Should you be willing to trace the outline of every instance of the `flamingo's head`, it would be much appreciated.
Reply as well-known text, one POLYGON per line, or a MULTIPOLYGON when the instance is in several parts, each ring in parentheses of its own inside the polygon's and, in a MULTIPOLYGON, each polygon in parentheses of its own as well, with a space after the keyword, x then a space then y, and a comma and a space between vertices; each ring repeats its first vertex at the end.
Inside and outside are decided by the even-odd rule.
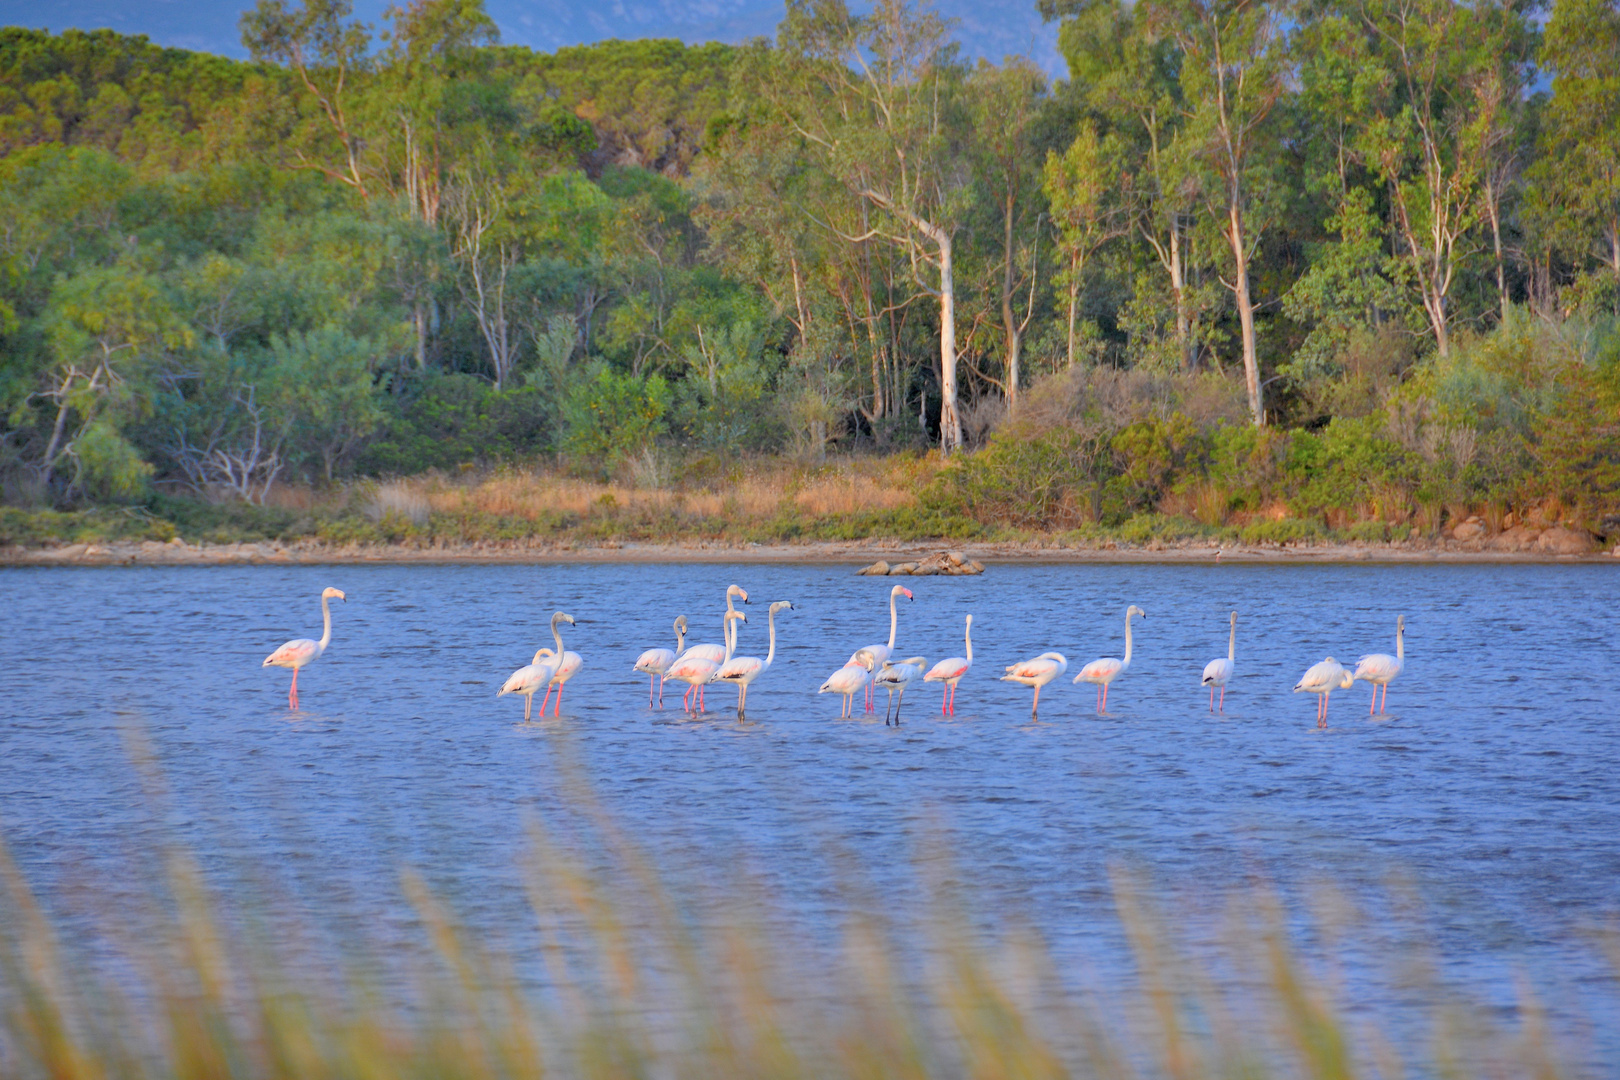
POLYGON ((323 590, 322 599, 336 598, 346 602, 346 597, 344 592, 334 587, 328 587, 323 590))
POLYGON ((560 611, 556 611, 552 618, 552 624, 554 628, 558 622, 565 621, 571 625, 575 625, 575 620, 572 616, 560 611))
POLYGON ((750 602, 747 592, 738 585, 734 584, 728 587, 727 595, 728 599, 734 597, 739 599, 746 604, 750 602))
POLYGON ((909 600, 913 600, 914 598, 911 590, 905 586, 896 584, 891 591, 892 596, 904 595, 909 600))
POLYGON ((1135 616, 1145 618, 1145 612, 1137 606, 1133 604, 1128 607, 1126 614, 1127 619, 1134 615, 1135 616))
POLYGON ((793 608, 793 603, 786 601, 778 601, 771 605, 769 613, 773 615, 780 610, 789 610, 793 608))
POLYGON ((674 622, 674 627, 678 632, 682 634, 686 633, 688 626, 686 616, 680 614, 674 622))

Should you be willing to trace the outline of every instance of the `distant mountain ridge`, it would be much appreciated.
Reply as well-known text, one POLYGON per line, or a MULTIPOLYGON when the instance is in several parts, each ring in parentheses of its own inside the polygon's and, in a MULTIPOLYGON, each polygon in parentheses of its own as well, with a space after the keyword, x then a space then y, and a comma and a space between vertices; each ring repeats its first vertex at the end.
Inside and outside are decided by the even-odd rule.
MULTIPOLYGON (((773 37, 785 11, 781 0, 603 0, 597 4, 573 0, 488 0, 487 8, 501 29, 503 41, 545 51, 612 38, 674 37, 690 42, 717 41, 736 43, 757 36, 773 37)), ((253 5, 243 2, 216 3, 207 0, 65 0, 0 0, 0 24, 45 28, 52 30, 110 28, 124 34, 143 34, 161 45, 238 57, 245 56, 236 24, 241 12, 253 5)), ((965 55, 999 61, 1008 55, 1027 55, 1055 77, 1066 73, 1056 46, 1056 26, 1043 24, 1032 0, 939 0, 939 13, 958 20, 957 37, 965 55)), ((356 16, 376 25, 381 22, 387 0, 356 0, 356 16)))

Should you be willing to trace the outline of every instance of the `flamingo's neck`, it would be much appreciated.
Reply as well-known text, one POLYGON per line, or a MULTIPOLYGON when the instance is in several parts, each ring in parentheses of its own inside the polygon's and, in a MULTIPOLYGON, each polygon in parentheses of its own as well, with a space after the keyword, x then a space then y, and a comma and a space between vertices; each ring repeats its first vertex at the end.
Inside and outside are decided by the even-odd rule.
POLYGON ((1397 659, 1404 662, 1404 628, 1403 624, 1398 622, 1397 633, 1397 659))
POLYGON ((729 661, 734 653, 736 645, 737 629, 736 624, 737 620, 729 617, 723 620, 723 629, 725 633, 725 660, 729 661))
POLYGON ((677 644, 676 655, 680 656, 684 650, 684 638, 685 632, 684 628, 677 627, 677 644))
POLYGON ((317 645, 317 655, 324 653, 325 648, 329 645, 331 637, 331 619, 328 596, 323 595, 321 600, 323 615, 323 634, 317 645))
POLYGON ((555 615, 551 622, 551 627, 556 645, 556 654, 560 659, 564 653, 564 647, 562 639, 560 635, 559 625, 560 621, 555 615))
POLYGON ((966 653, 966 659, 971 663, 973 658, 972 654, 971 635, 971 618, 968 618, 966 625, 965 633, 966 653))
POLYGON ((763 666, 768 668, 773 661, 776 644, 776 635, 774 622, 776 613, 774 608, 770 611, 768 620, 769 632, 769 644, 768 653, 763 666))
POLYGON ((1228 658, 1229 662, 1235 662, 1235 621, 1231 626, 1229 640, 1229 653, 1228 658))
POLYGON ((891 653, 893 652, 897 631, 897 594, 891 593, 890 605, 891 609, 891 631, 888 644, 891 653))
POLYGON ((1124 655, 1122 662, 1122 667, 1128 667, 1131 663, 1133 647, 1130 615, 1127 613, 1125 621, 1125 631, 1126 645, 1124 655))

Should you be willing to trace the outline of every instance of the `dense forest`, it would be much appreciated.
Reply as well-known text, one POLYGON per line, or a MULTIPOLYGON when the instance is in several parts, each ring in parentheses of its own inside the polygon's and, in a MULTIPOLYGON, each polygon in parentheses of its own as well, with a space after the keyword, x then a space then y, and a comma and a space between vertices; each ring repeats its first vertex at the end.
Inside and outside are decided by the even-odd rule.
POLYGON ((1054 83, 1028 61, 960 62, 948 22, 913 0, 884 0, 862 17, 835 0, 790 0, 776 41, 689 47, 673 41, 610 42, 543 55, 503 45, 480 0, 414 0, 374 28, 353 20, 347 0, 261 0, 240 24, 251 63, 180 51, 108 32, 0 30, 0 471, 6 505, 41 508, 274 502, 277 489, 521 465, 645 489, 724 480, 751 461, 823 462, 940 451, 924 479, 928 529, 1228 528, 1266 517, 1279 538, 1328 528, 1372 539, 1435 533, 1479 513, 1494 531, 1514 513, 1620 531, 1620 302, 1620 8, 1611 0, 1557 0, 1548 8, 1502 0, 1040 0, 1059 33, 1070 76, 1054 83))

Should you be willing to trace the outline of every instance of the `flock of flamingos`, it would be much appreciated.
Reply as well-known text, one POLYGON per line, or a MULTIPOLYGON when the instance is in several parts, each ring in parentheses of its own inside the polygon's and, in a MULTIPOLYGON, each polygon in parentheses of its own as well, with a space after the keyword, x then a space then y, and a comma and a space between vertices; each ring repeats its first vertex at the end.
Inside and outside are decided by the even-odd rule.
MULTIPOLYGON (((765 657, 736 656, 736 621, 747 622, 746 614, 736 609, 734 600, 749 601, 746 591, 733 584, 727 590, 722 626, 725 644, 684 645, 688 627, 685 615, 675 619, 676 649, 651 648, 638 658, 632 670, 650 676, 649 705, 662 706, 662 684, 671 680, 688 684, 682 700, 687 712, 704 712, 703 689, 715 681, 738 686, 738 717, 744 716, 749 686, 771 667, 776 649, 776 614, 794 607, 786 600, 769 606, 769 651, 765 657)), ((905 691, 916 681, 943 683, 942 715, 954 715, 956 688, 972 667, 971 615, 966 616, 965 656, 945 658, 926 670, 922 656, 894 661, 899 597, 913 598, 910 589, 896 584, 889 594, 891 625, 888 643, 862 646, 818 690, 843 696, 843 717, 851 716, 855 695, 865 692, 865 710, 872 713, 875 688, 889 691, 884 723, 897 725, 905 691)), ((1396 629, 1396 655, 1374 654, 1361 657, 1353 671, 1329 657, 1307 669, 1293 690, 1318 695, 1317 725, 1324 728, 1330 694, 1363 679, 1374 687, 1369 712, 1387 705, 1387 687, 1404 668, 1404 616, 1399 616, 1396 629), (1378 705, 1378 687, 1384 689, 1384 704, 1378 705)), ((557 692, 552 716, 559 716, 563 687, 583 666, 581 654, 564 648, 559 624, 576 620, 559 610, 550 622, 556 647, 537 650, 531 663, 512 673, 497 695, 517 694, 525 697, 525 722, 531 718, 533 694, 544 689, 540 713, 543 717, 553 689, 557 692)), ((331 639, 330 598, 345 599, 343 591, 329 587, 322 592, 323 634, 319 640, 297 639, 284 643, 262 664, 293 670, 288 706, 298 709, 297 672, 323 654, 331 639)), ((1103 657, 1087 663, 1073 680, 1097 685, 1097 712, 1105 711, 1109 686, 1129 669, 1132 657, 1131 620, 1146 614, 1133 604, 1125 612, 1125 646, 1123 658, 1103 657)), ((1041 688, 1067 672, 1068 660, 1062 653, 1051 651, 1006 668, 1001 679, 1033 688, 1032 716, 1037 712, 1041 688)), ((1211 660, 1203 670, 1202 685, 1210 689, 1209 709, 1224 711, 1224 690, 1234 674, 1237 612, 1231 614, 1228 656, 1211 660)))

